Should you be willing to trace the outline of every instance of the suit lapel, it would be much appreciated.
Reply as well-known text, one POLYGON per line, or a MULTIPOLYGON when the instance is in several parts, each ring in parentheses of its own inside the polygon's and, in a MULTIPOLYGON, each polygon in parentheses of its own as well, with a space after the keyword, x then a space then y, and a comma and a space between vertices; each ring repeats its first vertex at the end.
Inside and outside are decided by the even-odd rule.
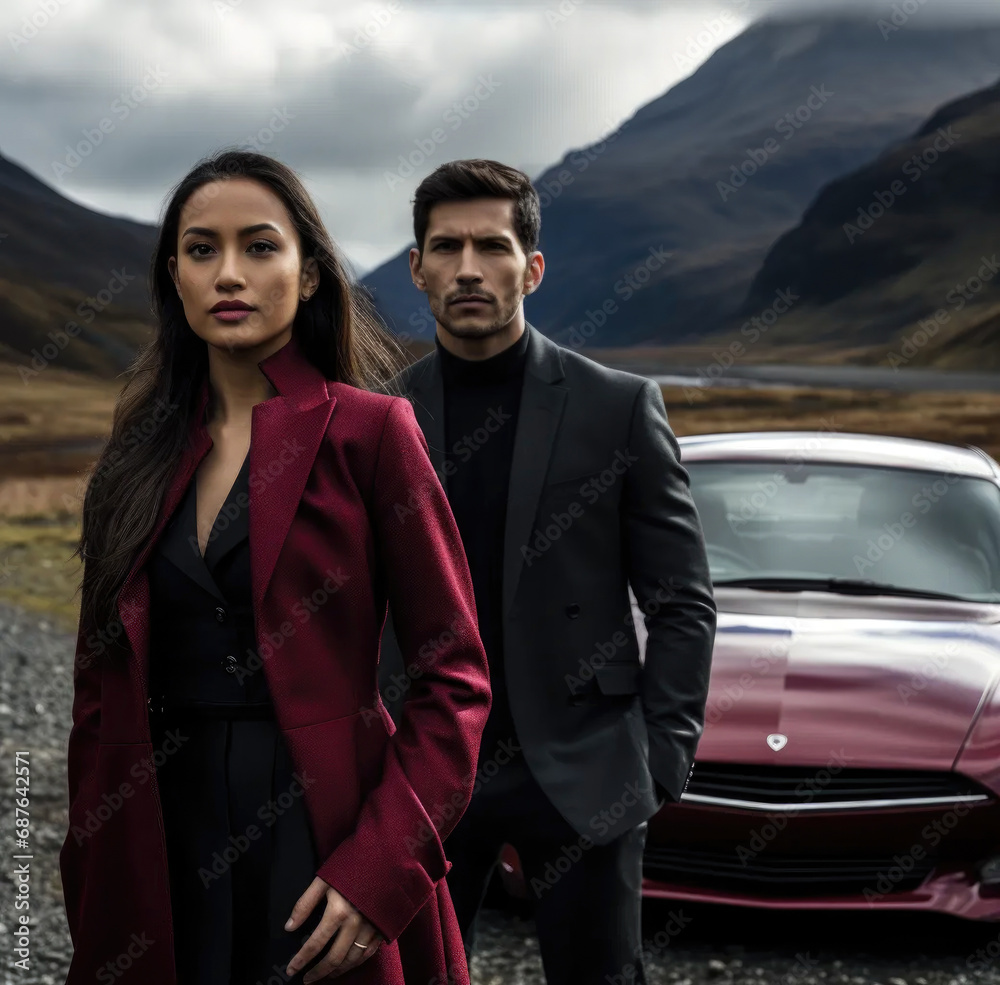
POLYGON ((176 518, 168 524, 164 531, 160 549, 163 555, 188 577, 223 604, 227 602, 211 573, 220 559, 248 536, 246 512, 235 500, 239 493, 248 494, 247 480, 249 471, 249 454, 244 461, 216 521, 209 539, 204 559, 200 555, 197 537, 197 503, 196 476, 193 476, 179 505, 176 518), (229 518, 229 511, 234 507, 239 511, 234 520, 229 518), (171 529, 174 523, 178 526, 176 530, 171 529), (219 526, 220 518, 225 522, 219 526))
MULTIPOLYGON (((330 395, 324 375, 305 357, 294 334, 287 344, 257 364, 276 390, 278 395, 255 405, 251 412, 251 443, 249 457, 250 500, 248 513, 253 609, 258 613, 336 403, 336 397, 330 395)), ((202 383, 189 430, 188 445, 167 488, 153 531, 139 552, 121 589, 118 606, 122 624, 136 658, 130 665, 143 694, 148 678, 149 583, 144 565, 183 496, 197 468, 213 444, 203 420, 210 392, 207 377, 202 383)))
MULTIPOLYGON (((508 491, 503 564, 502 611, 506 617, 514 597, 523 561, 522 545, 529 543, 545 477, 551 457, 568 389, 558 383, 565 377, 559 348, 527 322, 524 330, 529 333, 524 378, 512 459, 508 491)), ((428 443, 430 458, 446 491, 447 483, 443 470, 445 434, 444 417, 444 390, 437 349, 412 378, 408 388, 414 399, 415 415, 428 443)))
POLYGON ((522 546, 529 544, 541 494, 555 442, 568 390, 557 382, 565 377, 558 347, 530 325, 525 324, 530 336, 526 354, 526 364, 509 480, 504 542, 502 608, 504 619, 509 614, 524 561, 522 546))
POLYGON ((336 401, 336 397, 327 397, 324 379, 317 369, 312 371, 316 374, 315 388, 318 402, 308 406, 296 406, 289 400, 280 396, 253 406, 252 441, 250 453, 250 477, 249 530, 254 611, 259 612, 279 554, 302 496, 336 401))
MULTIPOLYGON (((225 600, 211 575, 206 563, 199 557, 196 528, 196 505, 195 492, 196 478, 192 477, 186 493, 178 507, 177 515, 174 521, 178 529, 173 530, 170 524, 164 530, 160 549, 163 555, 189 578, 221 602, 225 600)), ((209 549, 215 547, 214 542, 210 542, 209 549)))

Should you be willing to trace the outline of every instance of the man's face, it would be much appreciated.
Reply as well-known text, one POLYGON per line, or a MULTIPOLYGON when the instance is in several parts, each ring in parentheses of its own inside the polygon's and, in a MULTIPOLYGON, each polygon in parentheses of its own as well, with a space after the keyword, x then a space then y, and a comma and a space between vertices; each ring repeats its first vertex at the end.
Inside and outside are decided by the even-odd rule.
POLYGON ((498 332, 520 314, 523 297, 534 290, 541 280, 544 264, 539 251, 526 255, 517 237, 513 222, 514 201, 509 199, 480 198, 461 201, 438 203, 431 208, 422 254, 415 248, 410 251, 411 276, 416 286, 427 294, 430 308, 440 326, 451 335, 462 338, 479 338, 498 332))

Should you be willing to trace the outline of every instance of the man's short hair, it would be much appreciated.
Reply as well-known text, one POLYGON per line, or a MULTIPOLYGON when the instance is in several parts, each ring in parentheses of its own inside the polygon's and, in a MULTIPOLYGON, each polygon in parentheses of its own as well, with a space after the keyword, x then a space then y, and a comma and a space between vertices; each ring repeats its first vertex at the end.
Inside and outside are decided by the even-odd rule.
POLYGON ((459 201, 483 197, 509 199, 514 202, 513 221, 516 235, 526 254, 537 249, 541 222, 539 197, 525 172, 493 160, 483 159, 465 159, 448 162, 440 166, 423 180, 416 190, 413 207, 414 232, 418 250, 422 253, 431 208, 441 201, 459 201))

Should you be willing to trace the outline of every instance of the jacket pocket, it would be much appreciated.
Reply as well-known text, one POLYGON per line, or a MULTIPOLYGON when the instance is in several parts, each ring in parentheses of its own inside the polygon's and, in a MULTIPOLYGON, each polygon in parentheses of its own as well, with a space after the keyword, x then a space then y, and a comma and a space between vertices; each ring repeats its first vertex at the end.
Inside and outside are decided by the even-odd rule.
POLYGON ((597 685, 601 693, 608 695, 626 695, 638 693, 640 687, 642 670, 640 664, 626 663, 607 663, 594 669, 597 685))

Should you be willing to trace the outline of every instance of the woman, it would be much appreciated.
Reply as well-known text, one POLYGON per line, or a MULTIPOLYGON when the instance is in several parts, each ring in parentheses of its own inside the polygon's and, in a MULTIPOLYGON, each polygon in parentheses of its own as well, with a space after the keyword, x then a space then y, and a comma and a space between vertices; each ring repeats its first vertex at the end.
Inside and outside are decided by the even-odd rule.
POLYGON ((159 329, 118 401, 111 437, 88 484, 79 552, 85 563, 68 765, 70 829, 59 858, 74 952, 67 985, 97 980, 154 985, 245 985, 326 980, 353 969, 352 981, 396 985, 469 981, 462 943, 444 877, 450 867, 441 845, 467 806, 491 695, 468 567, 456 525, 408 401, 386 392, 397 354, 345 272, 312 202, 293 171, 263 155, 227 151, 197 165, 178 185, 165 210, 150 276, 159 329), (388 602, 407 664, 410 696, 397 732, 377 692, 378 649, 388 602))

